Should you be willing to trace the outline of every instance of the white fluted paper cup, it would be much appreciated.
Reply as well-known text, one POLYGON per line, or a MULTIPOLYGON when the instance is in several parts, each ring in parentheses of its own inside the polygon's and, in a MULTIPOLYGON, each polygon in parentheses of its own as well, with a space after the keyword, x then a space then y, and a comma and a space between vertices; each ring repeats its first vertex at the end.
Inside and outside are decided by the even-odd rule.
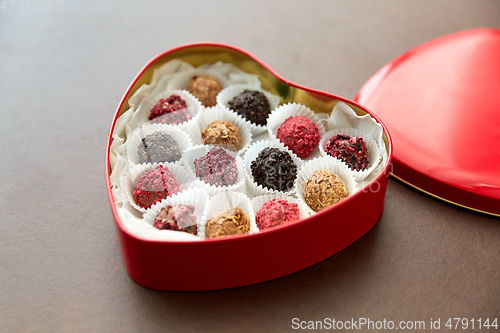
POLYGON ((266 148, 276 148, 289 154, 292 160, 296 165, 297 169, 297 173, 303 163, 301 159, 296 156, 293 152, 286 147, 280 142, 276 140, 272 141, 267 140, 263 140, 254 143, 250 146, 245 154, 244 161, 245 170, 248 183, 251 193, 256 196, 268 194, 286 193, 290 195, 294 193, 294 185, 287 191, 281 191, 275 190, 271 188, 260 184, 255 181, 253 177, 251 167, 251 163, 257 158, 259 153, 266 148))
POLYGON ((221 74, 217 71, 212 69, 205 69, 195 68, 176 73, 174 77, 171 79, 167 85, 167 89, 182 89, 187 90, 188 85, 194 75, 199 75, 197 76, 203 75, 212 77, 218 80, 222 87, 224 88, 230 85, 230 81, 225 76, 221 74))
MULTIPOLYGON (((230 122, 236 126, 239 130, 242 141, 241 145, 238 151, 238 154, 243 154, 250 144, 252 140, 252 135, 249 127, 246 121, 240 116, 228 110, 222 109, 216 106, 217 107, 208 108, 198 116, 197 122, 193 122, 186 130, 194 145, 204 145, 201 133, 202 128, 204 131, 210 123, 217 120, 230 122)), ((231 146, 226 146, 223 147, 231 150, 231 146)))
MULTIPOLYGON (((169 205, 171 206, 182 205, 192 205, 195 207, 194 214, 196 218, 196 228, 198 228, 198 223, 202 220, 204 213, 208 206, 209 198, 208 193, 201 189, 190 188, 185 191, 166 198, 147 209, 143 216, 144 221, 149 225, 154 226, 154 222, 161 209, 169 205)), ((157 229, 160 234, 165 234, 166 239, 171 232, 178 233, 183 231, 161 230, 157 229)))
MULTIPOLYGON (((280 97, 260 88, 259 86, 244 84, 240 84, 236 85, 232 85, 225 88, 218 94, 217 99, 217 104, 222 108, 226 108, 232 112, 236 112, 228 105, 232 100, 241 93, 246 90, 257 91, 261 92, 266 98, 269 104, 270 108, 270 112, 276 109, 279 105, 280 101, 280 97)), ((263 125, 259 125, 252 122, 241 115, 240 116, 248 122, 251 132, 255 136, 267 131, 267 124, 263 125)))
POLYGON ((176 181, 179 185, 181 193, 189 188, 200 187, 201 183, 200 181, 191 170, 177 164, 171 163, 155 163, 151 164, 140 164, 133 166, 128 170, 124 170, 120 177, 120 185, 132 207, 143 213, 146 212, 146 208, 141 207, 135 202, 133 192, 134 194, 134 189, 135 183, 143 172, 154 169, 159 165, 167 168, 174 174, 176 181))
MULTIPOLYGON (((176 141, 179 146, 180 155, 185 151, 192 146, 191 140, 185 131, 176 126, 161 124, 146 124, 134 130, 126 141, 127 151, 127 162, 131 165, 141 164, 138 152, 139 147, 142 146, 142 139, 151 134, 158 132, 165 133, 171 136, 176 141)), ((181 157, 176 161, 171 162, 177 164, 181 163, 181 157)))
MULTIPOLYGON (((233 151, 220 147, 229 155, 235 159, 238 174, 236 182, 232 184, 224 186, 220 186, 212 185, 198 177, 202 183, 202 188, 209 193, 210 197, 218 193, 225 191, 235 191, 245 193, 245 186, 246 176, 244 171, 243 160, 238 156, 237 152, 233 151)), ((196 169, 194 163, 194 161, 202 157, 207 155, 210 150, 218 147, 207 145, 198 145, 192 147, 183 153, 182 158, 186 166, 190 168, 192 172, 196 174, 196 169)))
POLYGON ((341 179, 348 191, 349 196, 354 194, 357 190, 357 183, 353 172, 345 164, 340 162, 339 160, 328 157, 319 157, 305 163, 299 170, 295 184, 295 188, 298 199, 306 205, 311 215, 317 213, 312 209, 307 204, 304 198, 303 192, 306 181, 312 175, 314 171, 326 169, 330 171, 341 178, 341 179))
POLYGON ((168 230, 160 230, 145 222, 144 219, 139 219, 135 217, 127 210, 120 209, 118 210, 121 219, 127 231, 134 235, 134 236, 149 240, 156 241, 186 242, 203 241, 199 237, 185 232, 174 231, 168 230))
MULTIPOLYGON (((260 210, 264 203, 270 200, 275 199, 285 200, 290 203, 294 203, 297 204, 299 211, 299 218, 304 219, 310 215, 309 210, 306 204, 297 199, 287 195, 283 193, 276 193, 272 194, 268 194, 260 196, 254 197, 256 198, 251 199, 251 205, 256 217, 259 210, 260 210)), ((293 223, 299 220, 293 221, 281 225, 285 225, 289 223, 293 223)))
MULTIPOLYGON (((373 170, 377 167, 381 160, 382 152, 379 146, 374 139, 365 133, 356 129, 352 128, 341 128, 328 131, 322 138, 320 142, 320 151, 322 156, 329 156, 335 159, 335 157, 328 155, 324 149, 327 142, 334 136, 340 133, 351 137, 355 136, 360 137, 365 141, 368 153, 368 165, 366 169, 358 171, 352 170, 357 181, 362 181, 371 174, 373 170)), ((347 164, 339 159, 341 163, 347 164)))
MULTIPOLYGON (((188 70, 176 73, 174 77, 170 81, 167 86, 167 89, 182 89, 188 91, 188 83, 192 80, 193 76, 198 76, 203 75, 215 78, 220 84, 222 88, 228 87, 230 84, 230 82, 225 76, 214 70, 208 69, 204 69, 197 68, 188 70)), ((207 106, 200 102, 203 106, 205 107, 207 106)), ((199 98, 196 99, 199 100, 199 98)))
POLYGON ((206 236, 205 231, 205 226, 207 221, 216 213, 224 209, 238 207, 246 214, 249 219, 250 223, 249 234, 260 232, 255 222, 255 215, 249 198, 245 194, 237 192, 221 192, 210 198, 209 204, 207 209, 201 222, 198 227, 199 234, 198 235, 203 238, 207 237, 206 236))
POLYGON ((186 102, 186 110, 192 118, 179 124, 168 124, 166 125, 178 126, 184 129, 191 123, 195 121, 197 116, 201 111, 203 107, 200 101, 186 90, 172 89, 168 89, 152 97, 143 99, 137 111, 141 113, 140 115, 141 123, 146 124, 153 124, 158 122, 163 116, 157 117, 150 121, 148 117, 151 111, 155 106, 161 99, 165 99, 169 97, 173 94, 177 94, 182 99, 186 102))
MULTIPOLYGON (((269 115, 267 123, 267 126, 270 138, 273 140, 277 140, 277 132, 281 125, 290 117, 294 117, 303 116, 313 123, 317 126, 320 138, 326 133, 325 129, 322 119, 317 116, 314 112, 307 107, 301 104, 293 103, 288 103, 280 106, 269 115)), ((317 145, 308 157, 302 158, 305 161, 314 159, 315 158, 321 156, 319 146, 319 140, 317 145)))

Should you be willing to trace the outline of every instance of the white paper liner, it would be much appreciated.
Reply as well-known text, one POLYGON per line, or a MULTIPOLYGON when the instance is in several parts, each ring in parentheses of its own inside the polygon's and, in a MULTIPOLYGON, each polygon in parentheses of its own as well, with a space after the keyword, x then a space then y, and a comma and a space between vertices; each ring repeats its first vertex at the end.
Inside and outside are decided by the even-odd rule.
MULTIPOLYGON (((295 103, 291 103, 282 105, 275 110, 269 115, 268 119, 267 124, 269 135, 272 140, 277 140, 277 132, 280 127, 287 118, 292 117, 303 116, 316 125, 318 128, 320 138, 324 135, 326 131, 321 118, 320 118, 312 111, 307 107, 303 105, 295 103)), ((318 142, 318 146, 314 148, 314 149, 309 156, 302 159, 306 161, 311 160, 317 157, 321 156, 318 142)))
POLYGON ((248 149, 244 157, 244 163, 248 187, 253 195, 257 196, 261 195, 270 194, 285 193, 289 195, 293 194, 295 190, 295 184, 291 189, 287 191, 282 191, 274 190, 256 183, 252 175, 251 166, 252 161, 256 159, 259 153, 265 148, 278 148, 279 150, 287 152, 291 157, 297 167, 297 173, 300 168, 303 164, 302 160, 280 142, 276 140, 271 141, 267 140, 264 140, 253 143, 248 149))
MULTIPOLYGON (((233 185, 223 186, 219 186, 211 185, 207 183, 200 179, 201 184, 202 183, 201 187, 206 191, 212 196, 218 193, 226 191, 236 191, 240 192, 245 193, 246 191, 245 185, 246 177, 243 164, 243 160, 238 156, 237 152, 233 151, 223 148, 229 155, 235 158, 238 171, 238 177, 236 183, 233 185)), ((194 164, 194 160, 206 155, 211 149, 215 147, 210 145, 198 145, 192 147, 183 153, 182 157, 185 166, 190 168, 193 173, 197 173, 196 172, 194 164)))
MULTIPOLYGON (((165 124, 149 124, 142 126, 133 131, 126 142, 127 150, 127 162, 131 165, 141 164, 138 153, 137 152, 140 144, 142 146, 142 139, 146 136, 156 132, 160 132, 168 134, 178 143, 180 152, 181 154, 193 145, 192 144, 191 140, 185 131, 181 130, 179 127, 165 124)), ((181 164, 181 159, 172 163, 181 164)))
POLYGON ((126 205, 117 207, 117 211, 122 224, 127 231, 128 232, 136 237, 139 237, 143 239, 161 241, 171 241, 175 242, 182 241, 203 241, 198 236, 192 235, 186 232, 179 232, 168 230, 159 230, 145 222, 142 216, 135 216, 140 213, 126 203, 126 205))
POLYGON ((357 183, 355 179, 354 174, 345 164, 340 162, 339 160, 328 157, 319 157, 305 163, 298 172, 298 175, 295 184, 296 194, 299 200, 305 204, 310 214, 315 214, 316 212, 309 207, 305 201, 303 191, 307 179, 311 176, 314 171, 325 169, 330 171, 339 176, 349 192, 349 196, 354 194, 357 190, 357 183))
POLYGON ((327 121, 328 126, 328 130, 339 128, 353 128, 367 134, 372 138, 381 146, 383 131, 382 126, 376 122, 377 121, 368 114, 359 117, 350 106, 343 102, 339 102, 334 107, 330 116, 327 121))
POLYGON ((182 123, 174 125, 167 124, 173 126, 178 126, 184 129, 191 123, 195 121, 197 116, 203 107, 200 101, 186 90, 180 90, 168 89, 156 95, 148 98, 144 98, 141 102, 137 110, 139 120, 141 124, 155 124, 154 120, 158 120, 158 117, 150 121, 148 117, 151 111, 158 102, 159 100, 167 98, 173 94, 179 95, 186 103, 186 111, 191 115, 190 119, 182 123))
POLYGON ((194 67, 190 64, 186 62, 175 59, 173 59, 155 69, 154 69, 152 77, 149 84, 143 84, 129 99, 128 103, 134 110, 137 107, 142 99, 153 96, 166 90, 166 87, 169 81, 179 72, 193 69, 194 67))
MULTIPOLYGON (((230 108, 229 103, 233 98, 241 93, 245 90, 259 91, 264 94, 267 99, 269 103, 270 108, 270 112, 276 109, 279 105, 280 101, 280 97, 260 88, 260 87, 252 85, 245 85, 241 84, 239 85, 232 85, 224 89, 218 94, 217 99, 217 104, 221 107, 236 113, 230 108)), ((242 118, 246 120, 249 125, 251 131, 254 136, 267 131, 267 125, 261 125, 255 124, 248 120, 243 117, 242 118)))
POLYGON ((252 135, 249 127, 246 121, 240 116, 235 113, 228 110, 222 109, 217 106, 205 109, 199 116, 196 122, 191 123, 186 130, 194 145, 203 145, 201 134, 201 129, 206 129, 209 123, 216 120, 227 121, 235 125, 239 129, 242 141, 238 154, 242 155, 249 146, 252 140, 252 135))
POLYGON ((135 180, 142 172, 156 168, 157 165, 161 165, 168 168, 175 176, 177 182, 180 186, 180 191, 182 192, 189 188, 198 187, 202 186, 200 181, 191 170, 181 165, 170 163, 154 163, 152 164, 139 164, 132 167, 127 171, 122 172, 120 179, 120 185, 125 194, 126 197, 132 207, 141 212, 146 212, 146 209, 141 207, 135 203, 133 196, 134 184, 135 180))
MULTIPOLYGON (((303 202, 297 199, 282 193, 275 193, 273 194, 269 194, 256 197, 251 200, 252 209, 256 215, 264 203, 272 199, 278 199, 285 200, 291 203, 297 203, 299 210, 299 216, 301 220, 310 216, 310 211, 309 213, 310 208, 303 202)), ((282 225, 285 225, 296 222, 298 221, 294 221, 282 225)), ((268 230, 273 228, 265 229, 263 230, 268 230)))
POLYGON ((350 106, 343 102, 339 102, 334 107, 330 116, 327 121, 328 129, 329 130, 337 128, 353 128, 361 131, 376 141, 379 146, 381 154, 381 163, 363 180, 359 182, 358 187, 362 188, 379 175, 385 166, 388 158, 388 153, 386 145, 383 139, 383 128, 377 121, 368 114, 359 117, 350 106))
MULTIPOLYGON (((255 74, 251 74, 241 71, 240 69, 240 72, 233 72, 229 73, 228 78, 231 84, 249 84, 253 86, 261 87, 261 83, 258 77, 259 76, 255 74)), ((217 68, 212 68, 212 70, 217 70, 217 68)))
MULTIPOLYGON (((156 231, 151 233, 143 228, 142 214, 130 205, 120 186, 120 179, 122 175, 129 167, 126 158, 125 142, 131 131, 144 123, 138 120, 138 107, 144 98, 149 98, 165 91, 170 80, 180 72, 194 69, 190 64, 174 59, 155 69, 150 83, 142 85, 128 100, 130 108, 117 119, 113 132, 113 139, 110 149, 110 164, 112 171, 110 177, 113 196, 119 217, 124 228, 133 235, 146 239, 158 239, 156 231)), ((358 117, 353 110, 345 103, 339 102, 335 106, 328 123, 335 127, 350 127, 365 130, 365 126, 374 129, 380 145, 383 151, 382 161, 366 179, 357 183, 360 189, 376 177, 386 165, 388 156, 387 149, 383 140, 383 131, 381 125, 368 115, 358 117)), ((232 84, 259 84, 257 76, 245 73, 231 64, 219 62, 217 64, 202 64, 199 68, 215 70, 229 79, 232 84), (233 81, 232 77, 242 77, 233 81)), ((185 233, 176 233, 176 240, 200 240, 199 238, 185 233), (191 239, 181 239, 181 237, 191 237, 191 239)), ((269 134, 265 132, 254 138, 254 141, 269 139, 269 134)), ((321 114, 315 114, 321 118, 321 114)))
MULTIPOLYGON (((130 133, 135 129, 143 124, 138 113, 138 108, 142 100, 156 95, 166 90, 166 86, 177 73, 194 68, 191 64, 175 59, 167 62, 154 70, 151 80, 148 84, 143 84, 128 100, 129 109, 117 118, 113 131, 109 157, 111 172, 110 176, 111 188, 118 215, 125 230, 135 236, 145 239, 158 240, 158 235, 155 230, 144 229, 143 225, 142 214, 130 205, 120 185, 120 177, 129 167, 126 158, 126 148, 125 143, 130 133)), ((199 68, 214 70, 228 78, 231 84, 244 84, 261 85, 257 75, 247 73, 230 63, 224 63, 219 61, 213 64, 202 64, 199 68)), ((184 233, 178 233, 173 240, 184 241, 200 241, 200 238, 184 233)))
POLYGON ((255 215, 251 205, 250 200, 245 194, 237 192, 222 192, 217 194, 210 199, 208 207, 201 222, 198 226, 198 236, 202 238, 206 238, 205 231, 205 226, 207 221, 217 212, 224 209, 238 207, 246 214, 250 221, 250 227, 249 232, 250 234, 260 232, 255 222, 255 215))
POLYGON ((216 71, 217 70, 196 68, 195 69, 187 70, 182 72, 178 72, 170 81, 167 85, 167 89, 179 89, 188 90, 188 84, 192 79, 193 75, 204 75, 212 77, 218 80, 223 88, 228 87, 231 83, 225 76, 216 71))
MULTIPOLYGON (((351 137, 354 136, 363 138, 366 144, 368 153, 368 159, 369 161, 368 166, 365 170, 355 171, 357 170, 352 170, 357 181, 360 181, 364 179, 377 167, 380 162, 382 154, 380 148, 376 142, 367 134, 363 132, 356 129, 350 128, 340 128, 338 129, 334 129, 326 133, 322 138, 320 142, 320 151, 322 156, 329 156, 324 149, 327 142, 334 136, 340 133, 347 135, 351 137)), ((347 165, 345 162, 341 161, 341 162, 347 165)))
POLYGON ((152 227, 167 240, 173 236, 170 234, 187 233, 182 231, 160 230, 154 227, 154 221, 162 208, 168 205, 174 206, 177 205, 194 205, 195 207, 194 215, 196 216, 196 224, 198 229, 198 224, 203 220, 204 213, 208 206, 209 198, 208 193, 201 189, 190 188, 185 191, 166 198, 147 209, 143 216, 144 221, 151 227, 152 227))

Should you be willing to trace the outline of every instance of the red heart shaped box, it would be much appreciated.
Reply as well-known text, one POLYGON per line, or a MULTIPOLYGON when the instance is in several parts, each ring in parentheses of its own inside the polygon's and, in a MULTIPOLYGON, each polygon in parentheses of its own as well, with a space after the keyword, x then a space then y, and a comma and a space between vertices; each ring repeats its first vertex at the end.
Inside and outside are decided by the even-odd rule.
POLYGON ((382 214, 392 154, 392 142, 387 129, 377 116, 364 107, 354 102, 332 94, 300 86, 283 78, 262 61, 248 52, 230 45, 214 43, 195 43, 181 46, 165 51, 154 58, 140 71, 123 96, 113 119, 108 137, 105 165, 107 191, 122 256, 126 269, 132 279, 144 287, 162 290, 210 290, 237 287, 261 282, 281 277, 311 266, 337 253, 357 240, 373 227, 382 214), (155 241, 141 238, 130 233, 125 229, 116 209, 111 189, 110 177, 111 169, 109 157, 113 130, 118 117, 128 109, 128 100, 139 87, 150 82, 154 69, 173 59, 178 59, 198 66, 204 63, 229 62, 249 73, 258 74, 263 88, 281 95, 283 102, 297 102, 310 107, 313 111, 330 113, 336 103, 340 101, 347 103, 360 115, 369 114, 382 125, 388 156, 382 171, 366 186, 339 203, 301 221, 254 234, 190 242, 155 241))

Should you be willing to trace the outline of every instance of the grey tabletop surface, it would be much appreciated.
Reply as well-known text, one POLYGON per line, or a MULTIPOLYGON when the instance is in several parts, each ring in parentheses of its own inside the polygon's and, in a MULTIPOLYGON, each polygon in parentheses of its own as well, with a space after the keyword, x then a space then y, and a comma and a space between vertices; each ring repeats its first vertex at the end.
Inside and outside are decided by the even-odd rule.
POLYGON ((500 220, 451 206, 416 191, 391 178, 388 185, 384 212, 375 227, 351 246, 320 263, 286 277, 251 286, 227 290, 202 292, 160 292, 141 287, 128 276, 121 257, 105 187, 104 160, 108 130, 117 106, 125 90, 142 66, 161 51, 189 42, 210 41, 228 43, 252 52, 289 80, 352 99, 365 81, 387 62, 416 45, 445 34, 476 27, 500 27, 500 0, 432 0, 282 1, 126 1, 0 0, 0 185, 0 332, 293 332, 295 321, 369 319, 375 321, 425 321, 428 332, 431 320, 440 319, 442 330, 448 318, 467 318, 470 326, 462 332, 472 331, 470 319, 500 318, 500 220))

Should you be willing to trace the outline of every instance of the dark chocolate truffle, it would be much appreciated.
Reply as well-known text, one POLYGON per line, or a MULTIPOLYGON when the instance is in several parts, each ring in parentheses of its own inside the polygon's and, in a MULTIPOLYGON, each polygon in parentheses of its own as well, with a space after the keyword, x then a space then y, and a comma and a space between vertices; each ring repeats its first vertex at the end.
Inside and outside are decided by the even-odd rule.
POLYGON ((183 231, 195 235, 197 235, 196 217, 194 214, 195 206, 191 205, 167 205, 161 209, 154 221, 154 227, 163 230, 183 231))
POLYGON ((349 195, 348 191, 341 178, 330 171, 325 169, 314 171, 312 175, 306 181, 303 191, 305 201, 309 206, 312 209, 317 212, 336 203, 349 195))
POLYGON ((264 203, 256 214, 256 223, 260 230, 270 228, 279 225, 298 220, 300 219, 299 209, 297 204, 286 200, 278 199, 271 199, 264 203))
POLYGON ((368 153, 365 141, 360 137, 350 136, 339 133, 331 138, 326 144, 324 149, 327 154, 340 160, 346 163, 350 169, 358 171, 366 169, 369 162, 368 153))
POLYGON ((202 138, 205 145, 221 145, 229 149, 234 149, 239 150, 241 146, 242 142, 242 138, 239 129, 235 125, 231 123, 226 121, 216 120, 209 123, 206 129, 201 131, 202 138))
POLYGON ((318 144, 320 139, 318 127, 304 116, 288 117, 277 131, 277 138, 286 146, 290 149, 298 156, 301 158, 305 158, 309 156, 314 149, 318 144))
POLYGON ((176 140, 172 138, 169 134, 157 131, 149 135, 147 135, 142 139, 137 152, 139 156, 140 163, 144 163, 177 162, 181 157, 179 145, 176 140))
POLYGON ((207 238, 218 237, 248 233, 250 228, 250 222, 247 216, 239 207, 235 207, 222 210, 214 214, 206 223, 205 229, 205 233, 207 238))
POLYGON ((176 180, 175 176, 168 168, 158 164, 154 169, 145 170, 142 174, 138 176, 134 184, 133 197, 137 205, 146 209, 165 198, 179 192, 180 191, 180 187, 176 180))
POLYGON ((295 163, 288 152, 282 151, 277 148, 264 148, 258 155, 256 159, 251 162, 251 170, 254 181, 261 185, 270 189, 281 191, 288 191, 293 187, 297 172, 297 167, 295 163))
POLYGON ((230 155, 222 148, 217 147, 211 149, 206 155, 194 160, 196 176, 208 184, 216 186, 227 186, 236 184, 238 177, 238 172, 236 164, 236 159, 230 155))
POLYGON ((270 112, 270 108, 269 103, 265 95, 261 92, 253 90, 244 90, 243 92, 233 98, 228 104, 230 108, 239 114, 244 118, 257 125, 266 126, 267 118, 270 112))
POLYGON ((188 91, 198 99, 203 105, 207 107, 211 107, 216 105, 216 98, 218 94, 223 88, 217 79, 209 76, 203 75, 194 75, 191 80, 188 84, 188 91))
POLYGON ((148 119, 152 121, 152 123, 161 123, 175 125, 179 124, 191 119, 191 116, 187 110, 185 101, 179 96, 175 94, 173 94, 165 99, 161 99, 154 107, 149 114, 148 119))

